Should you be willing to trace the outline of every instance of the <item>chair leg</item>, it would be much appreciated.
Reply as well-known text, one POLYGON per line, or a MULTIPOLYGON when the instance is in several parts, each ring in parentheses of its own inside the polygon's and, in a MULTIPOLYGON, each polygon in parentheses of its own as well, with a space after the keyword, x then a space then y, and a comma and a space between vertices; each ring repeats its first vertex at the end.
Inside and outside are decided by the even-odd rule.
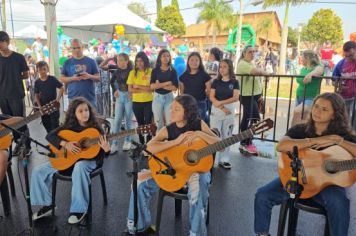
POLYGON ((327 214, 325 217, 326 219, 324 231, 324 236, 330 236, 331 234, 330 233, 329 220, 327 214))
POLYGON ((86 225, 89 226, 92 222, 92 197, 91 184, 89 184, 89 203, 87 213, 87 218, 86 225))
POLYGON ((52 188, 52 218, 54 218, 55 212, 55 204, 56 192, 57 178, 56 174, 53 175, 52 188))
POLYGON ((9 216, 11 212, 11 205, 9 193, 8 188, 8 184, 7 177, 5 176, 3 181, 0 187, 0 190, 3 206, 5 216, 9 216))
POLYGON ((175 199, 175 216, 176 218, 180 218, 182 214, 182 200, 178 199, 175 199))
POLYGON ((11 194, 12 197, 16 197, 16 194, 14 180, 13 175, 11 167, 11 164, 10 164, 7 169, 7 174, 10 186, 11 194))
POLYGON ((100 177, 102 188, 103 197, 104 201, 104 205, 107 205, 108 202, 107 197, 106 185, 104 175, 102 171, 100 174, 100 177))
POLYGON ((282 204, 281 203, 280 210, 278 223, 277 236, 283 236, 284 234, 286 221, 288 210, 288 202, 286 202, 282 204))
POLYGON ((208 198, 207 210, 206 217, 206 225, 209 225, 210 215, 210 203, 208 198))
POLYGON ((159 234, 161 220, 162 208, 165 195, 164 191, 163 190, 159 190, 159 193, 157 206, 156 223, 156 236, 160 235, 159 234))

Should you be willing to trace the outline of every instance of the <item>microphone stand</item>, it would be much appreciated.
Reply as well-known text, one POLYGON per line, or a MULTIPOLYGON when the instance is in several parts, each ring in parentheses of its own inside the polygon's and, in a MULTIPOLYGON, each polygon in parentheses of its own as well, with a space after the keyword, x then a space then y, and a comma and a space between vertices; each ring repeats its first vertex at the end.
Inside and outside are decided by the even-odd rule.
POLYGON ((19 157, 21 158, 23 166, 25 182, 25 191, 26 197, 25 195, 27 205, 29 225, 29 229, 22 231, 17 235, 21 235, 26 234, 27 231, 30 236, 34 235, 33 223, 32 216, 33 215, 31 206, 30 197, 30 187, 28 173, 28 168, 29 156, 27 155, 26 154, 24 146, 27 140, 29 140, 42 147, 50 151, 49 147, 35 140, 25 133, 11 127, 3 123, 1 125, 10 130, 20 135, 21 136, 19 145, 23 146, 22 147, 19 157))
POLYGON ((300 159, 299 160, 298 150, 297 146, 293 146, 293 153, 289 152, 287 152, 288 156, 292 160, 290 164, 292 171, 291 179, 287 182, 286 186, 286 190, 290 193, 290 198, 288 226, 288 231, 287 235, 290 236, 295 236, 296 234, 297 219, 298 209, 295 208, 295 205, 298 201, 301 194, 303 190, 303 186, 299 183, 299 171, 302 171, 302 181, 305 185, 307 183, 306 179, 303 165, 300 159))
POLYGON ((133 178, 132 184, 134 203, 134 235, 138 235, 137 229, 138 215, 138 201, 137 184, 139 168, 139 162, 143 157, 143 152, 145 152, 153 157, 153 158, 161 163, 167 167, 166 172, 170 175, 172 175, 174 179, 175 177, 175 171, 172 167, 168 160, 163 161, 160 159, 155 155, 146 149, 146 145, 143 145, 134 141, 130 142, 136 147, 130 151, 129 154, 130 157, 133 161, 133 167, 132 171, 128 172, 127 173, 128 176, 133 178))

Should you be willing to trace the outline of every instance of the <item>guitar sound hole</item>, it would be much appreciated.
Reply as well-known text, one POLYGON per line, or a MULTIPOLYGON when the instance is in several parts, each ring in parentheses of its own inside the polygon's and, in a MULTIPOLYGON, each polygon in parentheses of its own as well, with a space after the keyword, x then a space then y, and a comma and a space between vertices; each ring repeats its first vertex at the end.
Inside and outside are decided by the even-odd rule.
POLYGON ((89 145, 88 140, 89 139, 83 139, 78 142, 79 143, 79 147, 83 150, 87 149, 89 145))
POLYGON ((326 161, 325 164, 325 170, 330 174, 334 174, 338 172, 338 168, 336 162, 332 161, 326 161))
POLYGON ((187 156, 187 161, 191 164, 196 164, 198 161, 198 157, 195 152, 189 152, 187 156))

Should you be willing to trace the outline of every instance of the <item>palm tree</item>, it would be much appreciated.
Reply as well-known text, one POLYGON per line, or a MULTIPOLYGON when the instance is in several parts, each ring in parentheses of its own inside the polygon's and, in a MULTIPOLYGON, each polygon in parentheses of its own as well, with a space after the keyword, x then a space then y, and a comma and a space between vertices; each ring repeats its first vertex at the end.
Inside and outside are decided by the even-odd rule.
POLYGON ((289 7, 292 6, 299 5, 305 3, 312 2, 315 0, 264 0, 264 4, 263 7, 266 8, 272 6, 280 6, 285 5, 285 14, 283 24, 282 32, 281 47, 280 52, 279 71, 280 75, 285 73, 286 55, 287 44, 288 32, 288 19, 289 7))
POLYGON ((264 48, 267 48, 268 44, 268 34, 272 25, 272 18, 271 16, 268 16, 264 17, 259 21, 258 26, 256 30, 257 33, 260 33, 265 35, 265 41, 264 48))
POLYGON ((230 4, 226 3, 222 0, 206 0, 208 1, 203 1, 195 4, 194 7, 199 8, 201 11, 198 16, 197 23, 204 21, 208 24, 206 30, 207 36, 210 29, 212 29, 213 35, 213 44, 215 47, 216 43, 216 35, 223 29, 223 25, 231 16, 233 12, 233 9, 230 4))
POLYGON ((176 7, 179 11, 179 5, 178 0, 172 0, 171 3, 171 5, 176 6, 176 7))

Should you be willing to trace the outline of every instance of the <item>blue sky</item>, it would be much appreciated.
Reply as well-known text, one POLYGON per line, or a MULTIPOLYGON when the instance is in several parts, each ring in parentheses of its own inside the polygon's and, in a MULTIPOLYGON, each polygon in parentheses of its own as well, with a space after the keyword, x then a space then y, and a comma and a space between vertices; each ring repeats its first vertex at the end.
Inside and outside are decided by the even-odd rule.
MULTIPOLYGON (((313 14, 313 13, 322 8, 332 8, 338 16, 340 16, 343 22, 344 38, 348 39, 351 32, 356 32, 356 19, 355 15, 356 11, 356 4, 351 5, 323 3, 311 3, 295 7, 291 7, 289 15, 289 26, 296 27, 300 23, 304 23, 306 24, 313 14)), ((13 18, 15 23, 14 25, 15 31, 25 27, 30 24, 35 24, 40 26, 44 26, 44 11, 39 0, 12 0, 13 18)), ((108 3, 113 2, 113 0, 58 0, 57 11, 57 15, 58 21, 68 21, 94 10, 108 3)), ((186 24, 191 24, 195 23, 199 12, 198 8, 181 11, 186 24)), ((140 0, 139 2, 143 3, 147 9, 148 12, 153 13, 156 11, 156 0, 140 0)), ((254 6, 250 5, 248 0, 244 0, 246 6, 243 12, 254 12, 263 10, 261 6, 254 6)), ((193 6, 199 0, 179 0, 180 8, 188 8, 193 6)), ((271 11, 277 11, 281 23, 283 23, 284 11, 284 7, 273 7, 265 9, 266 10, 271 11)), ((10 12, 9 5, 7 3, 8 31, 11 32, 10 12)), ((232 4, 236 12, 239 8, 239 0, 233 0, 232 4)), ((133 0, 117 0, 124 5, 129 4, 133 0)), ((163 0, 163 5, 167 5, 170 4, 171 0, 163 0)), ((349 2, 356 2, 356 0, 342 0, 349 2)), ((155 15, 151 15, 154 21, 155 15)), ((323 0, 323 2, 330 1, 332 0, 323 0)), ((336 3, 338 0, 334 0, 336 3)))

